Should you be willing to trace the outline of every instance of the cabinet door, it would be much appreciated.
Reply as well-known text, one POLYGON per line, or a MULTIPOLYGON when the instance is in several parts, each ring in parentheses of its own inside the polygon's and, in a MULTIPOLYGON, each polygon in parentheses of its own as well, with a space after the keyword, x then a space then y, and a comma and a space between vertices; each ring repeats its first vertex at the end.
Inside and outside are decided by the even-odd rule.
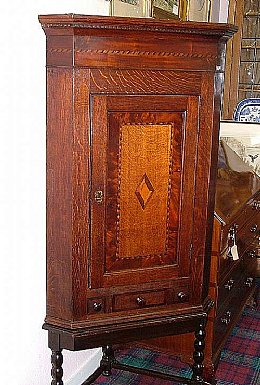
POLYGON ((91 206, 90 287, 95 288, 120 285, 130 285, 189 276, 192 239, 193 216, 198 128, 199 98, 195 96, 93 96, 91 105, 92 113, 92 167, 91 206))

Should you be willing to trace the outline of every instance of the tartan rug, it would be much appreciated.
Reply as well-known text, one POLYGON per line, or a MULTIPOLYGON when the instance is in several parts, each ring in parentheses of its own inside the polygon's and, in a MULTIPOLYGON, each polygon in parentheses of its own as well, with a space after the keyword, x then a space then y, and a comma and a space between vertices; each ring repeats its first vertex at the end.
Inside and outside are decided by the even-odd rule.
MULTIPOLYGON (((221 357, 216 374, 217 385, 260 385, 260 299, 259 297, 257 310, 248 306, 244 310, 242 316, 234 328, 222 351, 221 357)), ((191 378, 191 369, 177 358, 150 350, 141 348, 130 348, 116 353, 116 357, 122 363, 148 369, 158 370, 164 372, 191 378)), ((113 369, 112 376, 108 377, 101 376, 94 384, 98 385, 179 385, 178 382, 167 381, 156 378, 134 374, 113 369)))

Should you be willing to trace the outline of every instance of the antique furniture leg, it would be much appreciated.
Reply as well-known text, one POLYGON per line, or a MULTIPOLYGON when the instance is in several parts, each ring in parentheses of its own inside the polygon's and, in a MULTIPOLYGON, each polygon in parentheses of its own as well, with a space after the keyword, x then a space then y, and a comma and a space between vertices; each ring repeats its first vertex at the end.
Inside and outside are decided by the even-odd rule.
POLYGON ((206 321, 204 318, 199 324, 199 329, 195 332, 194 353, 193 352, 194 363, 192 367, 193 372, 192 379, 193 380, 197 383, 203 383, 203 377, 202 379, 203 369, 204 365, 203 364, 204 357, 205 339, 205 335, 206 335, 205 331, 206 321))
POLYGON ((114 361, 115 363, 115 359, 114 352, 112 346, 108 345, 102 348, 103 354, 101 361, 101 367, 103 370, 102 374, 105 376, 110 376, 113 365, 114 361))
POLYGON ((57 350, 52 350, 51 360, 52 366, 51 372, 52 378, 52 380, 51 385, 63 385, 62 377, 63 375, 63 371, 62 367, 63 359, 62 351, 61 350, 55 351, 57 350))
POLYGON ((109 376, 111 375, 112 368, 115 361, 114 352, 112 346, 108 345, 106 345, 106 346, 102 348, 103 354, 102 358, 100 362, 100 365, 93 374, 89 376, 87 380, 83 381, 85 382, 80 385, 89 385, 93 383, 100 375, 109 376))
POLYGON ((62 350, 60 346, 60 338, 58 333, 50 332, 49 333, 49 348, 50 348, 52 352, 51 357, 51 361, 52 367, 51 372, 52 380, 51 385, 63 385, 63 379, 62 381, 63 373, 62 365, 63 363, 63 359, 62 350))

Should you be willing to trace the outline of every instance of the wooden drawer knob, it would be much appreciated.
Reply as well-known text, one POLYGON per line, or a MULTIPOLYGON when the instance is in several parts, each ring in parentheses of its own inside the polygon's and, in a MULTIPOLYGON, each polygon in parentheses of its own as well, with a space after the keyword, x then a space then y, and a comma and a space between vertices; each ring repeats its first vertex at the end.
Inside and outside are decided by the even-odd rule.
POLYGON ((187 298, 187 294, 185 294, 185 293, 181 291, 182 292, 179 292, 177 296, 179 301, 182 302, 184 302, 187 298))

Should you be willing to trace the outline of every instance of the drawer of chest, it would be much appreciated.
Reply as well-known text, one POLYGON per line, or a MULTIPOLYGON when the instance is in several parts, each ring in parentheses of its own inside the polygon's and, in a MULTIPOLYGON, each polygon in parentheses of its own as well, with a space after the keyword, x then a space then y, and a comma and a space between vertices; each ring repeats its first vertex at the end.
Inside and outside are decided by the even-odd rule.
POLYGON ((214 350, 218 347, 220 343, 222 343, 225 338, 228 334, 230 330, 236 319, 237 303, 238 302, 233 302, 223 311, 221 313, 215 320, 214 325, 214 350))
POLYGON ((112 310, 116 312, 119 311, 123 311, 154 307, 156 306, 169 305, 175 303, 180 303, 187 302, 189 298, 189 292, 188 287, 181 287, 177 289, 165 289, 153 291, 140 291, 132 293, 129 293, 114 295, 113 298, 112 310))
POLYGON ((248 202, 244 209, 239 213, 235 219, 235 223, 237 224, 239 229, 244 227, 243 226, 249 221, 253 221, 258 215, 259 218, 260 214, 260 195, 252 199, 248 201, 248 202))
POLYGON ((227 307, 229 303, 230 304, 234 302, 238 299, 241 300, 243 296, 245 296, 247 292, 254 284, 254 278, 245 267, 246 259, 243 258, 238 264, 235 269, 233 269, 231 273, 223 280, 219 286, 219 290, 217 304, 217 314, 222 311, 223 307, 227 307))
POLYGON ((219 306, 225 302, 232 296, 233 296, 234 291, 235 293, 239 287, 241 283, 241 277, 243 280, 244 274, 241 262, 239 263, 237 267, 233 269, 232 273, 227 276, 222 282, 219 287, 218 301, 218 305, 216 306, 219 306))
POLYGON ((223 301, 223 297, 218 300, 217 316, 214 323, 214 344, 215 348, 219 345, 228 334, 230 330, 233 326, 236 321, 252 291, 254 284, 254 279, 244 274, 234 287, 228 296, 227 294, 226 301, 223 301))
POLYGON ((258 217, 254 217, 253 220, 249 221, 245 226, 242 231, 238 234, 237 241, 238 249, 239 247, 240 256, 242 256, 245 251, 251 246, 259 236, 260 234, 260 214, 258 217))
POLYGON ((221 239, 220 252, 223 253, 234 236, 236 237, 236 239, 247 237, 250 239, 253 239, 255 234, 260 228, 260 194, 259 197, 250 200, 247 204, 244 209, 240 211, 240 213, 236 215, 232 224, 225 226, 223 230, 221 239))

